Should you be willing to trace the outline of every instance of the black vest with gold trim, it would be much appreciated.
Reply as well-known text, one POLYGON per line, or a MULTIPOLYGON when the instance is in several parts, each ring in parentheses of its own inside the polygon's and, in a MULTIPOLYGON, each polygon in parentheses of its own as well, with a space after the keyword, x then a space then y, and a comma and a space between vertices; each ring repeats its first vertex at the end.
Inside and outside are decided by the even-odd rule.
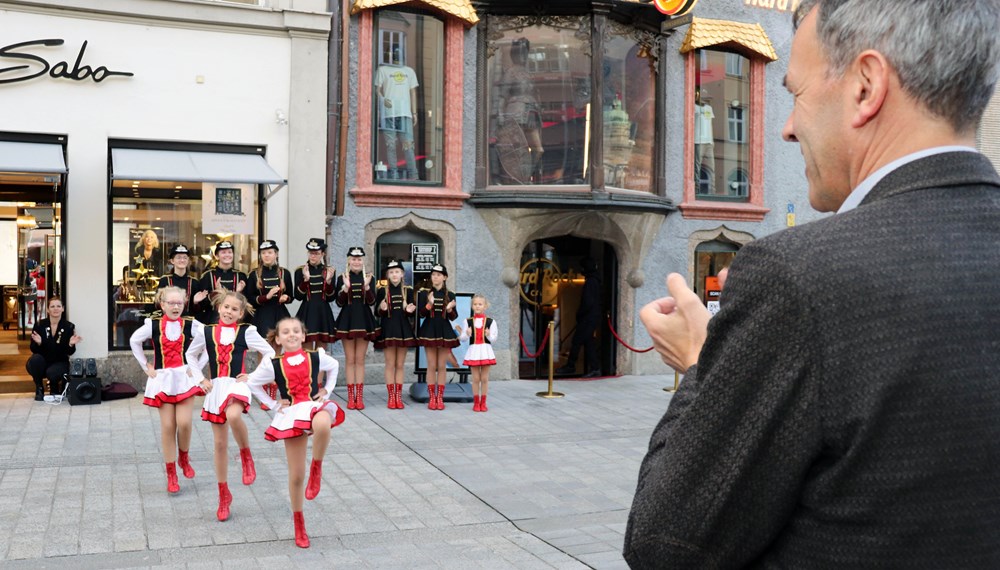
POLYGON ((234 378, 238 375, 245 372, 245 356, 249 349, 246 339, 247 324, 239 324, 236 328, 236 336, 232 345, 232 350, 229 356, 228 365, 220 366, 220 349, 224 351, 227 345, 219 345, 221 331, 225 326, 218 324, 204 326, 206 351, 209 356, 209 363, 211 378, 228 377, 234 378))
POLYGON ((318 380, 319 375, 321 371, 319 365, 320 356, 318 352, 310 351, 304 351, 308 357, 302 366, 306 366, 310 380, 310 391, 308 395, 304 394, 294 394, 298 399, 288 392, 288 385, 285 370, 285 364, 283 360, 284 355, 272 357, 272 364, 274 371, 274 376, 281 399, 288 399, 292 405, 306 401, 318 393, 320 386, 318 380))
POLYGON ((491 343, 488 337, 488 332, 493 322, 493 318, 486 317, 484 324, 482 329, 474 329, 474 317, 466 318, 467 324, 471 332, 469 340, 470 344, 491 344, 491 343))
POLYGON ((159 318, 151 319, 152 333, 151 339, 153 348, 154 368, 159 370, 166 367, 165 363, 172 362, 171 368, 186 364, 186 359, 185 354, 192 340, 192 318, 183 316, 180 320, 182 324, 182 346, 179 353, 180 363, 176 362, 176 354, 173 359, 168 355, 164 353, 164 342, 168 347, 172 344, 165 338, 165 334, 163 330, 163 319, 159 318))

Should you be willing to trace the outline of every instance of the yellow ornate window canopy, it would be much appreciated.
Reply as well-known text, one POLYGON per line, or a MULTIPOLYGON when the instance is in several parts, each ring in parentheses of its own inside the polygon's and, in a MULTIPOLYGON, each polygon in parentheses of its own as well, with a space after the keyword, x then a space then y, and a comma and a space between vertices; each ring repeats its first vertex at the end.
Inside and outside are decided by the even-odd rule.
POLYGON ((716 20, 694 17, 680 49, 680 53, 686 53, 693 50, 712 47, 727 47, 747 56, 759 56, 771 61, 778 60, 777 55, 770 40, 760 25, 722 20, 716 20))
POLYGON ((387 7, 401 4, 418 5, 424 5, 453 16, 464 22, 468 26, 475 25, 479 20, 475 10, 472 6, 470 0, 354 0, 351 11, 352 15, 364 10, 387 7))

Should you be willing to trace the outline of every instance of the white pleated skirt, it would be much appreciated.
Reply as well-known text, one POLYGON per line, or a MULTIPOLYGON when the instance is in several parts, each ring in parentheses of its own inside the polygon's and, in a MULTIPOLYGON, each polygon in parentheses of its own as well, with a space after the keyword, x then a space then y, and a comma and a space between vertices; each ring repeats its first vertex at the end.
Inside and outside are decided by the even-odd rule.
POLYGON ((273 421, 265 431, 264 436, 267 441, 275 441, 297 437, 303 435, 311 435, 313 417, 321 411, 327 411, 331 417, 331 428, 340 424, 344 421, 345 415, 342 409, 335 403, 331 401, 305 401, 280 410, 274 414, 273 421))
POLYGON ((234 401, 242 404, 244 413, 246 413, 251 402, 251 392, 249 386, 246 382, 239 382, 230 377, 221 377, 212 380, 212 389, 205 397, 201 414, 202 420, 217 424, 223 424, 227 423, 226 410, 234 401))
POLYGON ((194 378, 188 377, 186 365, 174 368, 159 369, 155 378, 147 378, 143 401, 145 405, 158 408, 165 404, 176 404, 194 396, 203 395, 203 391, 194 378))

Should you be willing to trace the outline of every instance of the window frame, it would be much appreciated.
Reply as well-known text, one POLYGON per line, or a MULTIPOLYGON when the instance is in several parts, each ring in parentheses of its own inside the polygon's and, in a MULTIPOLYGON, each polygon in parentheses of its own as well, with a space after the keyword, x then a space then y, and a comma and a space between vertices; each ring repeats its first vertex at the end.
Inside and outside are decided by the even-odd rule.
POLYGON ((738 143, 747 143, 745 123, 745 108, 741 105, 739 106, 727 105, 727 142, 738 143), (738 135, 734 137, 734 129, 738 135))
POLYGON ((462 190, 462 175, 464 51, 464 25, 458 18, 424 10, 392 6, 383 9, 395 12, 407 12, 440 19, 444 24, 443 130, 444 161, 445 165, 442 183, 396 184, 374 183, 373 142, 375 135, 373 121, 374 78, 375 10, 365 10, 359 13, 358 40, 358 88, 355 112, 356 121, 355 186, 347 192, 354 200, 356 206, 450 209, 459 210, 470 195, 462 190))
POLYGON ((702 50, 690 50, 685 54, 684 87, 684 148, 683 201, 677 206, 685 219, 727 220, 740 221, 762 221, 770 210, 764 206, 764 108, 766 73, 766 58, 749 50, 724 49, 720 46, 706 46, 702 49, 734 53, 747 58, 749 65, 750 94, 748 102, 740 107, 744 109, 744 122, 749 119, 749 129, 744 128, 745 144, 749 145, 749 162, 747 170, 747 197, 704 199, 696 194, 694 163, 694 114, 696 78, 696 69, 700 64, 698 55, 702 50))

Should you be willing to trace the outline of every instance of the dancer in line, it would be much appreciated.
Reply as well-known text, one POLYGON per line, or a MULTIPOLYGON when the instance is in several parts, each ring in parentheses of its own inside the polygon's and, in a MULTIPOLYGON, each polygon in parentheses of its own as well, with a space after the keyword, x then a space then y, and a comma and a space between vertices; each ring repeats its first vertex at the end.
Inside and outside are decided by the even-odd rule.
POLYGON ((278 321, 291 315, 286 306, 292 302, 294 290, 291 273, 278 263, 279 248, 274 240, 263 240, 258 247, 258 266, 249 276, 246 296, 253 306, 252 321, 261 335, 265 335, 274 328, 278 321))
POLYGON ((209 293, 208 298, 202 301, 200 306, 201 312, 199 319, 204 324, 216 323, 217 315, 214 310, 214 301, 211 297, 222 288, 242 293, 247 285, 248 276, 234 267, 235 257, 233 242, 226 240, 222 240, 215 245, 214 252, 218 262, 216 267, 202 274, 200 280, 201 290, 209 293))
POLYGON ((443 403, 446 375, 447 361, 452 349, 460 344, 450 322, 457 318, 455 294, 447 290, 446 283, 448 275, 447 270, 442 264, 437 264, 432 267, 430 276, 432 288, 419 291, 417 304, 419 315, 425 319, 419 327, 417 338, 418 346, 424 346, 427 358, 426 373, 429 398, 428 409, 435 410, 446 409, 443 403))
POLYGON ((472 385, 474 397, 473 411, 480 412, 488 411, 486 404, 490 368, 496 364, 495 356, 491 343, 497 339, 498 333, 495 321, 485 315, 485 311, 490 307, 488 300, 482 294, 475 294, 471 300, 471 305, 474 315, 457 328, 461 333, 459 341, 469 340, 470 343, 462 364, 471 369, 472 385))
POLYGON ((201 414, 202 420, 212 423, 214 444, 214 464, 219 490, 218 521, 228 520, 233 497, 228 487, 228 433, 230 429, 239 448, 242 470, 242 484, 251 485, 256 477, 255 467, 249 446, 248 429, 242 417, 250 405, 251 392, 246 380, 246 355, 251 350, 259 353, 264 361, 274 356, 274 349, 259 334, 255 326, 241 322, 247 311, 252 311, 244 295, 231 291, 220 291, 215 296, 219 323, 198 328, 186 353, 187 360, 191 365, 193 376, 206 394, 201 414), (202 371, 207 363, 210 370, 209 378, 203 378, 202 371))
POLYGON ((341 309, 337 319, 337 338, 341 341, 344 348, 346 365, 346 378, 348 386, 348 409, 364 409, 365 358, 370 341, 377 339, 378 330, 372 310, 375 300, 375 277, 366 273, 364 267, 364 250, 360 247, 351 247, 348 252, 346 273, 337 278, 336 284, 337 296, 336 300, 341 309))
POLYGON ((273 420, 263 436, 270 441, 284 441, 288 466, 288 487, 293 515, 296 545, 307 549, 310 543, 305 527, 303 513, 303 497, 311 501, 321 492, 322 462, 330 440, 331 429, 344 421, 344 412, 329 399, 336 384, 339 365, 335 359, 326 355, 322 348, 315 352, 302 349, 308 332, 297 318, 287 318, 280 321, 268 340, 276 342, 282 350, 282 354, 264 362, 247 378, 253 394, 274 411, 273 420), (313 435, 312 457, 307 487, 305 483, 305 472, 308 438, 313 435), (273 382, 277 383, 280 395, 280 402, 272 398, 261 388, 273 382), (325 384, 320 386, 319 375, 325 373, 325 384))
POLYGON ((178 287, 186 293, 186 302, 182 316, 194 316, 194 310, 208 295, 208 291, 202 290, 200 281, 189 273, 190 263, 190 251, 184 244, 174 244, 169 253, 169 259, 171 267, 171 272, 160 277, 157 289, 168 287, 178 287))
POLYGON ((401 409, 405 407, 401 398, 405 359, 409 348, 417 344, 413 326, 411 321, 416 310, 413 290, 403 283, 404 270, 400 262, 394 259, 388 262, 385 273, 388 282, 386 286, 378 289, 375 302, 380 319, 379 334, 375 342, 375 349, 383 350, 385 361, 385 379, 388 399, 387 408, 392 409, 401 409))
POLYGON ((182 313, 186 303, 185 292, 178 287, 167 287, 157 291, 154 302, 161 307, 163 317, 147 318, 142 326, 131 335, 130 344, 134 356, 148 377, 142 403, 159 409, 162 451, 166 467, 168 493, 176 493, 180 490, 175 467, 180 466, 185 478, 194 478, 195 472, 190 464, 189 455, 192 427, 193 397, 204 393, 190 372, 184 355, 194 336, 200 332, 202 324, 190 318, 183 318, 182 313), (143 342, 151 339, 153 348, 153 361, 149 362, 143 350, 143 342))
POLYGON ((305 341, 314 349, 336 341, 336 324, 330 304, 334 299, 335 295, 333 280, 335 276, 335 269, 326 265, 325 256, 327 245, 322 238, 311 238, 306 245, 308 260, 306 264, 295 270, 294 282, 296 287, 294 295, 296 299, 302 301, 296 315, 308 332, 305 341))

